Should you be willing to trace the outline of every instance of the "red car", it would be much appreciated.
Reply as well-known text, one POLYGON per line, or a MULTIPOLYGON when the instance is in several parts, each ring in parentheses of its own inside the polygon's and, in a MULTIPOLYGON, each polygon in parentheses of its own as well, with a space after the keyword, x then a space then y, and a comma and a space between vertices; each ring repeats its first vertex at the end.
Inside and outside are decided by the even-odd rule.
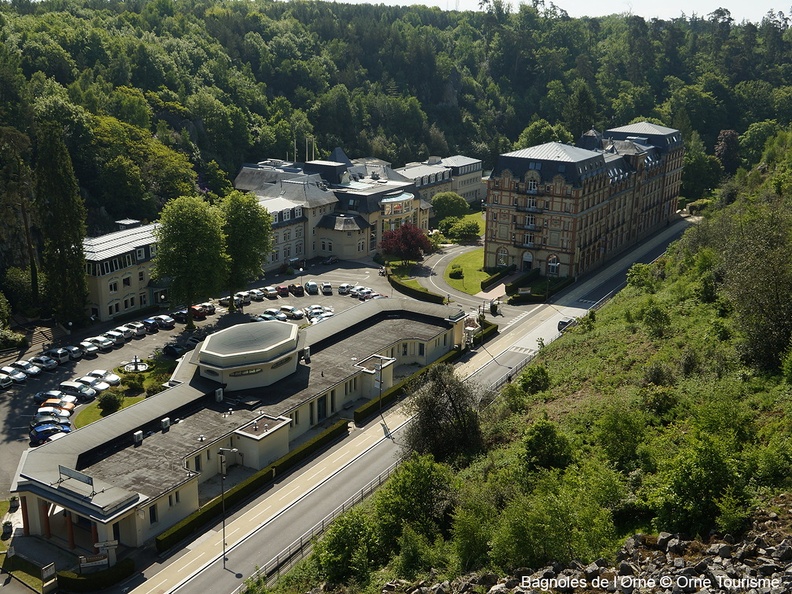
POLYGON ((206 319, 207 314, 202 305, 193 305, 189 308, 191 312, 194 320, 202 320, 206 319))
POLYGON ((276 287, 276 290, 278 295, 284 297, 288 297, 289 295, 289 290, 288 286, 284 285, 280 285, 276 287))

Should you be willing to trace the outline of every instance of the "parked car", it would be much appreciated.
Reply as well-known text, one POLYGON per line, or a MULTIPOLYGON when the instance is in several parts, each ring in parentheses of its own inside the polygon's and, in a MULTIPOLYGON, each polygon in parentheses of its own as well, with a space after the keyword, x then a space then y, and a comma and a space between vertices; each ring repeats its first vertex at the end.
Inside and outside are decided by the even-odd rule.
POLYGON ((206 311, 204 310, 203 306, 199 305, 193 305, 188 308, 192 315, 194 320, 202 320, 206 319, 207 315, 206 311))
POLYGON ((268 315, 277 320, 282 321, 287 321, 288 317, 285 313, 276 308, 269 308, 261 315, 268 315))
POLYGON ((336 256, 331 256, 322 261, 322 264, 327 265, 334 264, 339 262, 339 258, 336 256))
POLYGON ((94 390, 98 394, 110 388, 110 384, 98 378, 91 376, 87 375, 78 378, 74 378, 72 381, 76 383, 81 384, 90 388, 94 390))
POLYGON ((175 320, 171 317, 165 314, 161 314, 153 317, 159 328, 166 329, 173 329, 175 326, 175 320))
POLYGON ((58 365, 57 361, 45 355, 38 355, 30 358, 29 362, 43 370, 51 370, 56 369, 58 365))
POLYGON ((326 295, 332 295, 333 291, 331 282, 323 282, 321 285, 321 292, 326 295))
POLYGON ((372 289, 368 288, 363 288, 365 289, 359 290, 357 295, 359 300, 364 301, 370 299, 373 295, 374 293, 372 289))
POLYGON ((56 417, 51 415, 34 415, 29 423, 29 429, 33 429, 35 427, 48 424, 55 424, 64 427, 71 428, 70 420, 67 418, 56 417))
POLYGON ((277 294, 282 297, 288 297, 290 293, 290 290, 288 286, 284 285, 278 285, 276 288, 277 294))
POLYGON ((95 345, 99 350, 104 351, 108 351, 113 350, 114 342, 108 338, 104 336, 97 336, 95 337, 88 338, 86 342, 95 345))
POLYGON ((112 386, 116 386, 120 384, 121 378, 117 375, 107 370, 101 369, 96 369, 86 374, 86 376, 95 378, 105 382, 112 386))
POLYGON ((68 345, 63 348, 69 352, 69 356, 71 360, 78 360, 82 358, 84 354, 81 348, 77 346, 72 345, 68 345))
POLYGON ((304 295, 304 289, 302 285, 296 284, 290 284, 288 287, 289 292, 294 295, 298 297, 300 297, 304 295))
POLYGON ((59 390, 68 395, 73 395, 77 397, 80 402, 87 402, 93 400, 97 395, 96 391, 92 388, 80 383, 72 381, 63 381, 59 386, 59 390))
POLYGON ((69 420, 71 416, 71 412, 61 408, 53 406, 43 406, 38 408, 35 416, 52 416, 56 418, 62 419, 69 420))
POLYGON ((78 346, 83 350, 85 357, 92 356, 96 356, 100 350, 98 346, 94 344, 87 341, 81 341, 78 346))
POLYGON ((33 399, 35 404, 40 405, 44 402, 51 399, 59 399, 66 394, 59 390, 50 390, 48 391, 44 391, 38 392, 34 394, 33 399))
POLYGON ((278 319, 274 316, 270 314, 266 313, 262 313, 250 319, 251 322, 258 322, 275 320, 278 319))
POLYGON ((57 408, 64 410, 73 414, 76 407, 76 403, 62 400, 59 398, 55 398, 44 401, 39 408, 39 409, 52 407, 57 408))
POLYGON ((10 377, 14 384, 18 384, 25 383, 28 376, 23 372, 19 370, 9 366, 0 367, 0 373, 10 377))
POLYGON ((158 332, 159 326, 158 322, 153 318, 146 318, 140 322, 146 329, 147 333, 154 333, 158 332))
POLYGON ((113 330, 121 334, 122 334, 125 340, 131 340, 135 335, 135 331, 125 325, 117 327, 113 330))
POLYGON ((216 313, 216 309, 213 303, 209 302, 206 302, 199 304, 202 308, 204 311, 206 315, 213 315, 216 313))
POLYGON ((123 334, 114 330, 109 330, 102 334, 106 338, 112 341, 114 345, 119 346, 126 344, 126 339, 123 334))
POLYGON ((187 323, 188 319, 188 312, 186 309, 182 309, 170 313, 169 316, 179 323, 187 323))
MULTIPOLYGON (((230 306, 231 300, 231 296, 226 296, 219 299, 219 304, 226 307, 230 306)), ((243 301, 241 298, 234 296, 234 303, 237 308, 243 305, 243 301)))
POLYGON ((276 299, 278 296, 278 292, 276 288, 272 286, 268 286, 264 287, 263 291, 266 297, 270 299, 276 299))
POLYGON ((315 295, 319 294, 319 286, 316 282, 311 280, 305 283, 305 291, 310 295, 315 295))
POLYGON ((257 301, 263 301, 266 296, 265 292, 255 288, 249 290, 248 293, 251 299, 257 301))
POLYGON ((305 313, 300 309, 290 305, 283 305, 280 309, 282 313, 286 315, 289 319, 301 319, 305 317, 305 313))
POLYGON ((187 352, 185 348, 180 345, 176 344, 167 344, 163 349, 163 354, 176 358, 183 356, 187 352))
POLYGON ((348 294, 353 297, 358 297, 358 293, 366 288, 366 287, 358 285, 354 286, 350 289, 348 294))
POLYGON ((13 381, 10 376, 7 375, 3 373, 0 373, 0 389, 6 389, 12 386, 14 382, 13 381))
POLYGON ((58 424, 48 423, 49 424, 38 425, 31 429, 29 433, 30 443, 35 446, 43 444, 57 435, 69 433, 72 429, 70 427, 58 424))
POLYGON ((352 289, 352 285, 351 285, 347 283, 343 283, 338 286, 338 294, 340 295, 344 295, 349 294, 350 290, 352 289))
POLYGON ((243 305, 249 305, 251 302, 251 294, 247 291, 241 291, 234 294, 234 297, 240 299, 243 305))
POLYGON ((10 366, 24 373, 29 377, 34 377, 39 376, 42 369, 26 360, 18 360, 20 361, 13 362, 10 366))
POLYGON ((133 335, 137 337, 144 336, 147 334, 147 329, 145 325, 141 322, 136 322, 132 321, 134 322, 129 322, 124 325, 133 332, 133 335))
POLYGON ((45 350, 42 354, 45 356, 47 356, 55 360, 60 364, 68 362, 70 359, 69 351, 63 348, 51 348, 53 349, 45 350))

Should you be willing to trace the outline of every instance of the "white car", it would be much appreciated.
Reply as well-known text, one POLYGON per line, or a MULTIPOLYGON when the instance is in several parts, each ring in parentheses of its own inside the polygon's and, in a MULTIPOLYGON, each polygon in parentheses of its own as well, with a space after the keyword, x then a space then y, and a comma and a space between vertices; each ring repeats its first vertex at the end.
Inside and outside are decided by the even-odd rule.
POLYGON ((283 321, 287 321, 288 317, 286 314, 275 308, 266 309, 264 313, 273 316, 276 320, 283 321))
POLYGON ((6 375, 7 374, 0 373, 0 389, 6 389, 12 386, 13 385, 13 381, 10 376, 6 375))
POLYGON ((97 345, 87 341, 82 341, 78 345, 83 351, 86 356, 92 355, 96 355, 100 350, 97 345))
POLYGON ((326 295, 331 295, 333 291, 332 292, 332 287, 331 283, 327 282, 323 282, 321 285, 321 292, 326 295))
POLYGON ((146 326, 140 322, 133 322, 135 321, 124 324, 124 326, 129 329, 133 332, 134 336, 146 336, 147 332, 146 326))
POLYGON ((58 362, 54 359, 45 355, 37 355, 39 356, 34 356, 29 359, 30 363, 31 363, 42 369, 47 370, 51 370, 57 368, 58 362))
POLYGON ((8 376, 12 379, 14 383, 22 383, 26 382, 28 376, 23 372, 13 367, 9 366, 0 367, 0 373, 4 374, 8 376))
POLYGON ((248 291, 248 293, 253 300, 258 301, 263 301, 266 296, 266 293, 258 289, 252 289, 248 291))
POLYGON ((10 364, 14 368, 25 373, 29 377, 34 377, 40 375, 42 369, 26 360, 20 360, 10 364))
POLYGON ((51 416, 64 421, 68 421, 72 413, 62 408, 46 406, 48 407, 39 407, 35 416, 36 417, 51 416))
POLYGON ((263 290, 267 298, 274 299, 278 297, 277 289, 275 287, 271 286, 266 286, 263 290))
POLYGON ((131 340, 135 336, 135 332, 131 329, 125 326, 120 326, 113 329, 113 331, 120 333, 124 336, 125 340, 131 340))
POLYGON ((353 286, 347 283, 343 283, 338 286, 338 294, 341 295, 349 294, 353 286))
POLYGON ((88 375, 78 378, 74 378, 72 381, 86 386, 93 389, 98 393, 110 388, 110 384, 93 376, 88 375))
POLYGON ((100 369, 96 369, 86 374, 86 376, 95 378, 108 384, 112 386, 120 385, 121 378, 117 375, 107 370, 100 369))
POLYGON ((88 342, 95 345, 101 350, 105 351, 112 350, 114 343, 115 342, 104 336, 95 336, 97 337, 88 338, 87 341, 88 342))
POLYGON ((124 334, 114 330, 110 330, 102 334, 104 337, 112 341, 116 345, 123 345, 127 342, 124 334))

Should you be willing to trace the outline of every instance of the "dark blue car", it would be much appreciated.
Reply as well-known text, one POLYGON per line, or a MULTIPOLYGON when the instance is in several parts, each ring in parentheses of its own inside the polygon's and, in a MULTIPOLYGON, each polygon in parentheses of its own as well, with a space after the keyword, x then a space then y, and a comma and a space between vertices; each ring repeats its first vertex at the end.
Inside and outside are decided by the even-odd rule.
POLYGON ((67 426, 59 424, 47 424, 43 425, 39 425, 30 430, 29 434, 31 443, 34 445, 39 445, 46 442, 53 435, 60 433, 69 433, 72 429, 67 426))

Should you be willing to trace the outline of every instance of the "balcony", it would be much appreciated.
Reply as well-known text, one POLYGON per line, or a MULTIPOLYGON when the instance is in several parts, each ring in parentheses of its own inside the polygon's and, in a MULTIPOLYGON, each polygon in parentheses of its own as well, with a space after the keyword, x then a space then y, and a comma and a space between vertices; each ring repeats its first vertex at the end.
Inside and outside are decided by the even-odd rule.
POLYGON ((543 247, 541 243, 535 242, 528 242, 516 240, 513 240, 512 243, 514 247, 528 249, 540 249, 543 247))
POLYGON ((540 208, 535 205, 524 206, 516 205, 513 207, 519 212, 537 213, 536 214, 544 212, 544 208, 540 208))
POLYGON ((515 228, 517 229, 531 231, 539 231, 543 230, 541 225, 533 224, 515 224, 515 228))

